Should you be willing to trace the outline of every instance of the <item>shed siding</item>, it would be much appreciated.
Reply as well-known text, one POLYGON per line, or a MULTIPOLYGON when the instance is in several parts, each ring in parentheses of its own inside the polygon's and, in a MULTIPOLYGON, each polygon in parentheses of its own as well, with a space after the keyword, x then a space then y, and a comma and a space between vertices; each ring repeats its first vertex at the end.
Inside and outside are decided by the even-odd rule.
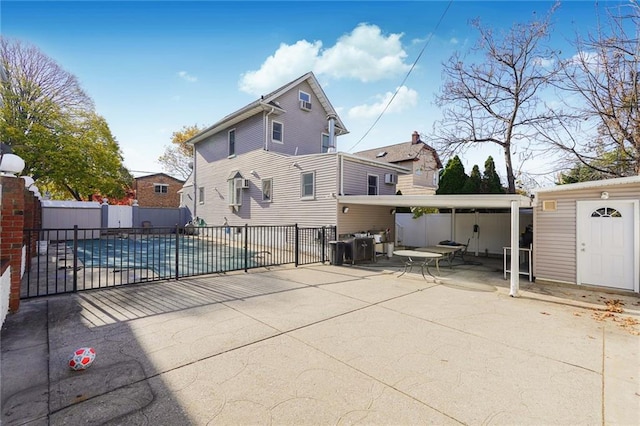
MULTIPOLYGON (((537 279, 576 283, 577 266, 576 259, 576 234, 577 230, 576 213, 577 201, 600 200, 601 193, 605 191, 609 193, 609 200, 621 199, 630 200, 640 200, 640 185, 636 184, 597 188, 552 192, 546 193, 542 192, 538 194, 537 205, 534 211, 534 274, 537 279), (543 201, 555 200, 557 204, 557 212, 542 211, 543 201)), ((608 200, 602 201, 604 207, 608 200)))

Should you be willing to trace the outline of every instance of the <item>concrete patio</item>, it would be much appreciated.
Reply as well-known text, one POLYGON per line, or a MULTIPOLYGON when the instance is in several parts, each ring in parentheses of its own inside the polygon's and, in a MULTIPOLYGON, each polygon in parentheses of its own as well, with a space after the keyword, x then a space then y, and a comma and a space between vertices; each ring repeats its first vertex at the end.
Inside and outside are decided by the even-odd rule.
POLYGON ((398 264, 389 261, 366 265, 285 267, 138 285, 23 301, 19 313, 9 316, 2 330, 1 400, 3 425, 120 424, 135 425, 224 424, 640 424, 640 325, 640 299, 634 296, 603 293, 591 290, 532 284, 522 279, 520 298, 508 297, 508 284, 494 265, 465 265, 442 269, 439 280, 423 279, 418 270, 398 278, 398 264), (66 366, 69 355, 80 346, 93 346, 98 353, 95 363, 84 372, 73 372, 66 366))

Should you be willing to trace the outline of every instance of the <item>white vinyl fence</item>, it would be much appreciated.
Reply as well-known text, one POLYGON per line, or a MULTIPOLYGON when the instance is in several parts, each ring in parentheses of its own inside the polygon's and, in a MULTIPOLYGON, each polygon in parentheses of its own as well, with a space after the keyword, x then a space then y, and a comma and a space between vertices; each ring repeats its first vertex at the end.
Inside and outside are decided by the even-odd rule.
MULTIPOLYGON (((461 243, 469 243, 468 252, 482 255, 489 254, 497 254, 502 255, 504 246, 510 246, 510 213, 457 213, 453 216, 449 213, 426 214, 414 220, 412 213, 402 213, 396 214, 396 227, 397 245, 420 247, 435 245, 444 240, 451 240, 461 243)), ((530 211, 520 211, 520 227, 519 234, 523 233, 527 225, 533 224, 533 217, 530 211)))

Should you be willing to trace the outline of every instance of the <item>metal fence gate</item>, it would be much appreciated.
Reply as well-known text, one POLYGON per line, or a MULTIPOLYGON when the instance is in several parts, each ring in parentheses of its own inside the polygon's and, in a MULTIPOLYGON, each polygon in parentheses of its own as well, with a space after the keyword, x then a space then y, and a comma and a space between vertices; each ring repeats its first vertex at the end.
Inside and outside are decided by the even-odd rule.
POLYGON ((25 234, 27 264, 21 287, 21 298, 29 298, 130 284, 188 277, 288 264, 302 265, 327 262, 330 258, 328 241, 336 239, 336 227, 315 227, 303 228, 296 225, 274 226, 245 226, 240 227, 226 226, 178 227, 110 228, 26 229, 25 234))

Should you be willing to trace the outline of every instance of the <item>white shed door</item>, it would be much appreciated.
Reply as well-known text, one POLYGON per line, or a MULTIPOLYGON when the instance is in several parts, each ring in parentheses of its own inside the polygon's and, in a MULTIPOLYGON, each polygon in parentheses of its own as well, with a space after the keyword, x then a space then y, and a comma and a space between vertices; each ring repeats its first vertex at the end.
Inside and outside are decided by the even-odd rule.
POLYGON ((635 237, 636 233, 634 220, 635 214, 633 201, 602 200, 600 201, 591 201, 577 202, 577 252, 578 284, 586 284, 632 290, 634 289, 635 269, 635 260, 634 251, 636 246, 635 237))

